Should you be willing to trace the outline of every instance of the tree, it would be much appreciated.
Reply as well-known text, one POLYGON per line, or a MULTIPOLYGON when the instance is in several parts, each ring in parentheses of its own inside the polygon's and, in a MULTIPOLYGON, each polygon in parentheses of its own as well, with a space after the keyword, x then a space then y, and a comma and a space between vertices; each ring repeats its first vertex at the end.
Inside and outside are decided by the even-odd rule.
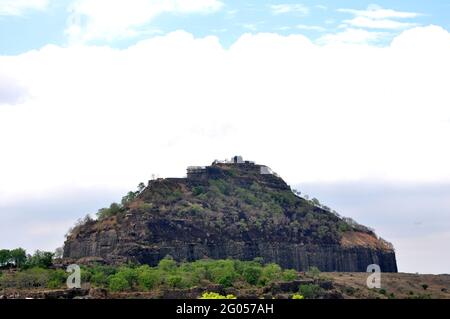
POLYGON ((0 250, 0 267, 5 266, 7 266, 11 261, 11 254, 10 250, 9 250, 4 249, 0 250))
POLYGON ((117 214, 122 210, 122 206, 117 203, 112 203, 109 208, 101 208, 97 213, 97 217, 100 219, 108 218, 117 214))
POLYGON ((320 201, 316 198, 312 198, 311 201, 315 206, 321 206, 321 205, 320 201))
POLYGON ((33 267, 48 268, 53 264, 53 260, 54 254, 50 252, 47 252, 38 250, 31 256, 29 256, 27 262, 27 266, 31 268, 33 267))
POLYGON ((141 192, 145 189, 145 185, 142 181, 141 183, 139 183, 138 187, 138 191, 141 192))
POLYGON ((133 201, 136 197, 137 196, 135 192, 130 191, 130 192, 126 193, 128 194, 126 195, 122 198, 121 204, 124 206, 128 204, 133 201))
POLYGON ((19 268, 23 266, 26 262, 27 259, 26 252, 25 250, 21 248, 16 248, 18 249, 11 250, 10 255, 11 255, 11 259, 15 266, 19 268))

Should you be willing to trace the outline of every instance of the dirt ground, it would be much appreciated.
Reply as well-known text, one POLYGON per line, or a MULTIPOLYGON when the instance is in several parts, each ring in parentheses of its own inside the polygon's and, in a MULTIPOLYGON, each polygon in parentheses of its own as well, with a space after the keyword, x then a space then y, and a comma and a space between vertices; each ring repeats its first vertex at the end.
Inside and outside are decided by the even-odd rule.
POLYGON ((450 275, 424 275, 405 273, 381 273, 381 289, 377 289, 371 290, 367 288, 366 281, 369 273, 323 273, 323 276, 330 278, 338 289, 344 294, 346 298, 394 298, 398 299, 411 298, 425 298, 450 299, 450 275))
MULTIPOLYGON (((361 299, 450 299, 450 275, 424 275, 405 273, 381 273, 381 289, 369 289, 366 284, 369 273, 320 273, 318 281, 331 283, 327 289, 328 298, 361 299)), ((73 290, 61 289, 57 290, 37 289, 0 289, 0 299, 22 299, 26 298, 35 299, 56 299, 60 298, 67 299, 79 298, 84 299, 139 298, 198 298, 203 290, 220 292, 225 289, 219 285, 214 285, 218 287, 197 287, 185 290, 170 289, 166 291, 157 290, 149 292, 134 291, 136 292, 110 293, 105 289, 85 287, 79 290, 73 290)), ((225 293, 234 293, 239 298, 263 298, 265 287, 245 289, 228 288, 237 290, 225 293)), ((298 291, 298 285, 293 282, 280 283, 277 289, 280 293, 272 296, 276 298, 289 298, 294 293, 298 291)), ((307 274, 302 274, 303 279, 307 279, 307 274)))

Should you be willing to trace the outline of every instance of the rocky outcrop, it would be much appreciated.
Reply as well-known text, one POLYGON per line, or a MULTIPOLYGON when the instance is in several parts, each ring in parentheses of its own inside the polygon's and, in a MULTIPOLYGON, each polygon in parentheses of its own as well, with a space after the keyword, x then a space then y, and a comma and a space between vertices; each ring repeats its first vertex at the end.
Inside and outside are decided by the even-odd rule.
POLYGON ((350 226, 337 216, 292 193, 289 186, 275 174, 268 174, 264 166, 248 163, 216 163, 205 168, 191 169, 187 178, 163 179, 149 182, 149 186, 117 214, 98 221, 91 221, 75 229, 65 242, 64 253, 65 258, 92 260, 96 258, 108 263, 136 262, 155 265, 168 254, 178 261, 191 261, 203 258, 251 260, 259 256, 266 262, 275 262, 285 268, 307 270, 313 265, 324 271, 366 271, 369 264, 379 264, 383 272, 397 272, 395 252, 386 242, 379 240, 373 232, 367 229, 350 226))

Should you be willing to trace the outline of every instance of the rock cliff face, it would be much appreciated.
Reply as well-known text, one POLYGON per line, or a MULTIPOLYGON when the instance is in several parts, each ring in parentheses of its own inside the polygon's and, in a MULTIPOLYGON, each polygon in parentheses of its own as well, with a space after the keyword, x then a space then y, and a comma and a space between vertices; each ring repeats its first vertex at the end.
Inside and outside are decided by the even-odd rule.
POLYGON ((75 228, 68 237, 64 249, 64 257, 73 259, 92 258, 109 263, 138 262, 155 265, 168 254, 175 259, 191 261, 202 258, 251 260, 259 256, 266 262, 275 262, 286 268, 306 270, 311 266, 316 266, 323 271, 366 271, 369 264, 378 264, 383 272, 397 272, 394 249, 388 243, 380 239, 370 230, 360 225, 352 224, 336 215, 319 207, 311 202, 295 195, 283 180, 264 166, 236 160, 230 163, 214 163, 209 167, 188 168, 188 178, 174 178, 154 180, 132 200, 124 205, 119 212, 96 221, 90 221, 75 228))

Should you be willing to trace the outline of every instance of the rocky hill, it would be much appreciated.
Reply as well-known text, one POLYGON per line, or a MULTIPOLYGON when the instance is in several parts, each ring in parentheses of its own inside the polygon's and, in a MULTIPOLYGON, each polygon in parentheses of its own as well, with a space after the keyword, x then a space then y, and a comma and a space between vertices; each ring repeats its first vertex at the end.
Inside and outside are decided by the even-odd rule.
POLYGON ((152 180, 130 200, 110 214, 102 214, 98 220, 88 221, 72 230, 65 243, 63 257, 80 261, 92 260, 108 263, 138 262, 154 265, 168 254, 175 259, 191 261, 204 258, 251 260, 258 257, 267 262, 275 262, 285 268, 307 270, 313 265, 324 271, 340 271, 357 272, 366 271, 368 264, 378 264, 383 272, 397 272, 395 253, 391 245, 378 237, 368 228, 352 223, 308 200, 294 194, 289 186, 266 166, 242 161, 238 156, 231 162, 214 162, 210 167, 188 167, 187 178, 172 178, 152 180))

